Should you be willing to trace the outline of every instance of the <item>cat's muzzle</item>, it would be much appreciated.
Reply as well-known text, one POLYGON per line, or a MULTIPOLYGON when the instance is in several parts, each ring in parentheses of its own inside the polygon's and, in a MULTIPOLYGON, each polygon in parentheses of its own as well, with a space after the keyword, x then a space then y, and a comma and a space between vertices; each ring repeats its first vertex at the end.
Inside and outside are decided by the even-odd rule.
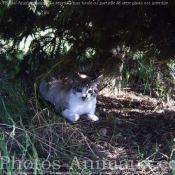
POLYGON ((82 97, 81 97, 83 101, 87 98, 87 95, 82 95, 82 97))

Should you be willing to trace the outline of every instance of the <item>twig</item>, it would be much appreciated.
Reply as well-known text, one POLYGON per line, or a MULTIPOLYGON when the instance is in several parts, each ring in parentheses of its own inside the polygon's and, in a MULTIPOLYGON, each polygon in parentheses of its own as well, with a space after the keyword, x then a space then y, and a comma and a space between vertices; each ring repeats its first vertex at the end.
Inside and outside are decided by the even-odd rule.
POLYGON ((87 137, 83 135, 85 134, 81 133, 80 133, 84 139, 88 147, 91 151, 95 157, 98 157, 94 152, 90 146, 87 140, 87 137))

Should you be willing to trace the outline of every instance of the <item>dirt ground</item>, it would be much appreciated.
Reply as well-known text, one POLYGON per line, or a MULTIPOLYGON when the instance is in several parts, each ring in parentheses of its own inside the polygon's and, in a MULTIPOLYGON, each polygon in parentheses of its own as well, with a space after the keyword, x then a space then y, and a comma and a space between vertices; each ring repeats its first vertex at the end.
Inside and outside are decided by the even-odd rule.
MULTIPOLYGON (((22 120, 24 124, 17 124, 15 137, 11 137, 12 131, 7 128, 3 127, 4 133, 11 152, 8 154, 14 155, 18 155, 18 159, 21 159, 21 152, 24 152, 26 156, 24 160, 28 159, 28 155, 33 156, 32 152, 37 152, 38 159, 46 162, 53 162, 59 159, 60 166, 53 170, 48 168, 39 170, 46 174, 57 174, 64 175, 73 174, 94 175, 166 175, 175 174, 175 105, 172 103, 160 102, 155 98, 150 98, 149 96, 134 92, 123 92, 117 96, 98 96, 96 114, 100 118, 98 122, 89 121, 86 116, 82 116, 76 123, 72 123, 61 116, 55 113, 53 106, 48 106, 44 104, 39 107, 39 103, 34 100, 30 99, 30 107, 33 114, 32 119, 25 115, 22 120), (27 151, 21 144, 27 145, 27 151)), ((31 173, 34 171, 30 169, 31 173)))
POLYGON ((86 119, 79 122, 79 126, 83 131, 90 141, 90 146, 92 149, 94 155, 105 158, 108 160, 117 160, 118 170, 113 174, 162 174, 164 175, 171 174, 175 166, 172 162, 175 158, 174 149, 175 151, 175 108, 174 103, 170 104, 163 102, 159 102, 154 98, 134 92, 122 92, 120 96, 112 97, 98 96, 97 111, 97 116, 98 114, 101 120, 97 123, 92 123, 87 121, 86 119))

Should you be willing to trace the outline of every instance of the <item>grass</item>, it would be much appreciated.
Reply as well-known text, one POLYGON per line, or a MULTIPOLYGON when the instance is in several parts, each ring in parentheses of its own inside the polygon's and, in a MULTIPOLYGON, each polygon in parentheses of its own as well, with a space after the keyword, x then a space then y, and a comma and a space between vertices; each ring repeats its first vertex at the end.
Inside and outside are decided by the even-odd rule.
MULTIPOLYGON (((155 99, 152 99, 147 96, 139 97, 137 94, 127 93, 123 96, 119 96, 115 98, 100 96, 98 97, 97 112, 100 118, 100 122, 93 122, 89 121, 83 116, 78 122, 73 124, 62 117, 57 115, 52 108, 42 101, 38 102, 35 94, 32 98, 28 99, 28 113, 19 115, 19 120, 12 121, 12 124, 4 123, 0 122, 0 141, 1 145, 0 156, 0 174, 7 174, 11 175, 18 174, 32 174, 37 175, 48 174, 88 174, 116 174, 160 174, 164 175, 175 174, 175 163, 174 144, 175 132, 174 117, 175 115, 174 106, 164 109, 159 109, 155 99)), ((5 102, 4 108, 8 114, 8 109, 5 102)), ((13 119, 13 114, 9 113, 11 119, 13 119)))

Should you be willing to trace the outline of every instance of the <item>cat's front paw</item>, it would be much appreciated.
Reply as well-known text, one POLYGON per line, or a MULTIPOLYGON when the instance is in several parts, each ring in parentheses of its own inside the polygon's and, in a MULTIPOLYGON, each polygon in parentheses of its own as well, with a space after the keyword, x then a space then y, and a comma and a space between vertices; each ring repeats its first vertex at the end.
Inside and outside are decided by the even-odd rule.
POLYGON ((64 116, 72 122, 75 122, 81 117, 77 114, 72 114, 68 116, 64 116))
POLYGON ((76 122, 80 117, 78 114, 74 113, 68 109, 65 109, 62 113, 63 116, 68 119, 72 122, 76 122))
POLYGON ((69 119, 73 122, 75 122, 81 117, 77 114, 72 114, 74 115, 71 115, 69 119))
POLYGON ((88 114, 88 118, 92 120, 93 121, 98 121, 99 119, 96 115, 92 114, 88 114))

